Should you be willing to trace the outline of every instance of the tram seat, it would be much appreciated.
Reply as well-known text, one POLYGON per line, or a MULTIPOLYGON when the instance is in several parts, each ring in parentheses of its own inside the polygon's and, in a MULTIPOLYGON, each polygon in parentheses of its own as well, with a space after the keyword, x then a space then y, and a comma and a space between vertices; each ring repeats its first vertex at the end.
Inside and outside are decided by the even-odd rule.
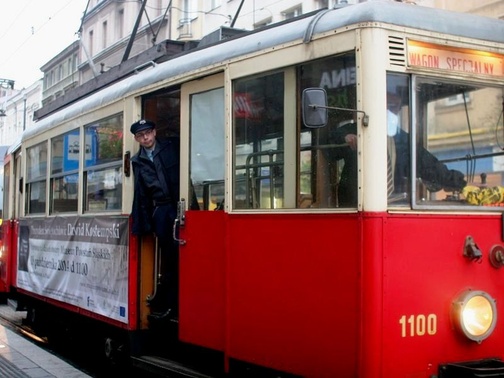
POLYGON ((60 212, 76 212, 78 208, 77 199, 54 199, 53 202, 53 212, 59 213, 60 212))
POLYGON ((301 194, 299 197, 299 208, 308 208, 312 207, 313 201, 313 195, 311 194, 301 194))

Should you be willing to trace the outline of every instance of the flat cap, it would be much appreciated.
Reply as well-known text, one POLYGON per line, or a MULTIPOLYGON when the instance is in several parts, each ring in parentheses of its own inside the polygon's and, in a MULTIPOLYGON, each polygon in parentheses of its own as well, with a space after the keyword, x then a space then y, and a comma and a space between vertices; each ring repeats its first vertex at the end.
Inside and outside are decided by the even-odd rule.
POLYGON ((132 134, 135 134, 143 130, 156 128, 155 127, 155 123, 151 121, 145 120, 140 120, 132 124, 130 130, 132 134))

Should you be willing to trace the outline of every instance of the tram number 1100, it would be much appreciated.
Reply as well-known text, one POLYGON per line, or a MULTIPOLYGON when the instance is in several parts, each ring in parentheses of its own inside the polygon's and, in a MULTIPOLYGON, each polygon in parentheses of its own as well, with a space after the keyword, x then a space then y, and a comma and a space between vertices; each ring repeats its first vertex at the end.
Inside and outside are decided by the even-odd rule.
POLYGON ((430 314, 426 315, 422 314, 412 315, 408 316, 404 315, 400 318, 399 322, 401 326, 401 337, 410 337, 430 335, 435 335, 437 331, 437 316, 434 314, 430 314))

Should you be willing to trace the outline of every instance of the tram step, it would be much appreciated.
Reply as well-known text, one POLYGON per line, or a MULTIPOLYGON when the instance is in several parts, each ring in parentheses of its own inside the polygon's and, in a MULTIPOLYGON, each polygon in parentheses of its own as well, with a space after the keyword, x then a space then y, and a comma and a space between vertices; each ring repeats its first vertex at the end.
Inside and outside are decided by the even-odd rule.
POLYGON ((177 362, 154 356, 140 356, 136 357, 132 356, 132 364, 137 367, 141 368, 156 374, 161 374, 164 376, 174 377, 207 378, 213 378, 213 377, 203 374, 177 362))
POLYGON ((26 309, 25 307, 19 304, 17 300, 12 299, 8 299, 7 302, 8 306, 15 311, 25 311, 26 309))
POLYGON ((178 323, 178 319, 174 316, 173 312, 170 309, 164 312, 154 312, 149 315, 148 316, 149 321, 152 322, 163 322, 168 321, 178 323))

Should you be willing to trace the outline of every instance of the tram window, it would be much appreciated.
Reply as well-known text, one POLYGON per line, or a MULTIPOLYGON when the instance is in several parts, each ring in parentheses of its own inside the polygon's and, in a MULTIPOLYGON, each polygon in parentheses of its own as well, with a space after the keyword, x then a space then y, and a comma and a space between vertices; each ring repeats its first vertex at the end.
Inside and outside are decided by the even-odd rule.
POLYGON ((46 183, 47 165, 47 143, 45 142, 27 149, 27 162, 26 199, 25 208, 27 214, 40 214, 45 213, 46 207, 46 201, 47 187, 46 183))
POLYGON ((415 82, 414 102, 416 111, 414 115, 415 125, 416 167, 415 202, 416 206, 479 206, 484 210, 504 206, 504 152, 502 96, 502 88, 430 78, 416 77, 415 82), (433 161, 423 158, 419 154, 424 150, 428 151, 436 160, 434 165, 436 169, 432 169, 433 161))
MULTIPOLYGON (((219 88, 191 95, 190 116, 191 121, 190 172, 192 184, 199 209, 208 210, 222 209, 224 198, 224 180, 225 170, 224 145, 225 141, 224 132, 224 88, 219 88)), ((195 209, 195 204, 191 203, 191 209, 195 209)))
MULTIPOLYGON (((326 127, 311 129, 302 124, 299 137, 298 196, 297 208, 325 208, 346 207, 355 208, 357 204, 357 155, 356 144, 351 146, 346 141, 347 134, 355 142, 357 133, 355 119, 355 113, 342 111, 330 113, 329 121, 326 127)), ((312 87, 324 88, 328 94, 328 106, 356 109, 356 97, 355 54, 351 52, 341 55, 304 64, 298 68, 298 74, 300 86, 298 93, 302 93, 304 89, 312 87)))
POLYGON ((121 167, 113 168, 99 170, 88 170, 86 174, 86 182, 85 186, 87 195, 87 200, 86 211, 121 210, 121 192, 119 189, 122 184, 121 167))
POLYGON ((84 130, 85 134, 85 141, 84 180, 85 178, 84 189, 85 194, 84 199, 85 211, 95 212, 96 211, 109 211, 120 210, 122 205, 122 162, 123 138, 123 118, 122 113, 85 126, 84 130))
POLYGON ((411 172, 410 121, 410 80, 408 75, 398 74, 387 74, 387 163, 390 163, 389 171, 390 175, 388 193, 388 204, 391 206, 409 206, 409 201, 411 190, 411 172))
MULTIPOLYGON (((79 209, 77 201, 78 195, 78 173, 80 157, 80 131, 77 129, 70 132, 51 139, 51 174, 50 213, 75 212, 79 209)), ((84 154, 88 154, 87 147, 84 154)))
POLYGON ((237 80, 234 84, 234 168, 233 188, 234 208, 241 209, 258 208, 265 209, 284 208, 284 202, 284 73, 280 72, 256 77, 237 80))
POLYGON ((10 183, 11 181, 11 164, 10 162, 5 165, 4 169, 3 198, 3 211, 4 217, 8 217, 7 218, 11 217, 10 207, 11 193, 10 183))

